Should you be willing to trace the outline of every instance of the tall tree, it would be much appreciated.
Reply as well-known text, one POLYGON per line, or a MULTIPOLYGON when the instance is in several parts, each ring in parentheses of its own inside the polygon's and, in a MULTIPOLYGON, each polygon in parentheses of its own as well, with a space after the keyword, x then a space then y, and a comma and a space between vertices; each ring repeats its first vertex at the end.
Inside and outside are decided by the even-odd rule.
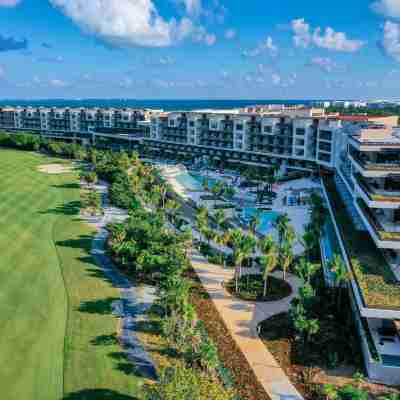
POLYGON ((271 235, 269 235, 259 243, 259 247, 264 255, 260 258, 260 262, 263 273, 264 288, 263 289, 263 296, 266 297, 267 293, 267 284, 269 276, 277 266, 279 261, 278 256, 278 248, 271 235))

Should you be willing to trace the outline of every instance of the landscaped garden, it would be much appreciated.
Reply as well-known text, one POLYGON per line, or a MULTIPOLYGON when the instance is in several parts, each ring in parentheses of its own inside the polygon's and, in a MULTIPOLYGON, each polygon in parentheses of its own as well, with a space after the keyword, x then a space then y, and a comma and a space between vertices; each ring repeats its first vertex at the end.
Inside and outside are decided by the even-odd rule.
POLYGON ((281 300, 291 295, 292 291, 291 286, 284 280, 271 276, 268 279, 268 289, 264 297, 264 283, 260 275, 254 274, 247 274, 241 276, 239 280, 239 289, 236 294, 235 282, 234 278, 226 284, 225 287, 231 294, 245 301, 261 301, 265 302, 281 300))
POLYGON ((0 298, 0 310, 2 322, 0 345, 0 359, 2 366, 0 377, 2 397, 8 400, 101 399, 134 400, 140 391, 141 378, 126 374, 126 360, 121 356, 121 348, 116 340, 104 340, 117 337, 118 320, 111 312, 111 303, 119 297, 119 292, 107 281, 89 253, 94 232, 78 218, 80 203, 79 176, 74 173, 50 175, 38 171, 39 165, 69 162, 34 153, 11 150, 0 150, 0 224, 2 228, 0 232, 0 298))

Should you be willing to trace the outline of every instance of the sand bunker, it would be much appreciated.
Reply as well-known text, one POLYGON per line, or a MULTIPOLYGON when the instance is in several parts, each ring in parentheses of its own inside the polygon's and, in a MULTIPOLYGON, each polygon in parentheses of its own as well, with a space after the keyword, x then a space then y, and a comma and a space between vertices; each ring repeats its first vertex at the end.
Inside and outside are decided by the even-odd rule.
POLYGON ((42 165, 37 168, 41 172, 49 174, 61 174, 68 173, 72 172, 74 168, 73 165, 69 164, 49 164, 45 165, 42 165))

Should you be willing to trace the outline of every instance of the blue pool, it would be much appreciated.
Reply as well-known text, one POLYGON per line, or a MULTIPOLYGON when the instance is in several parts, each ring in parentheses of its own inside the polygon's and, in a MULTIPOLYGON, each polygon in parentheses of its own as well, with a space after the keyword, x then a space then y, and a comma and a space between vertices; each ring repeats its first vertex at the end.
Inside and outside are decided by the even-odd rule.
MULTIPOLYGON (((327 264, 333 260, 335 254, 338 254, 341 258, 341 253, 339 244, 333 224, 329 217, 323 229, 323 234, 321 239, 321 243, 324 257, 327 264)), ((335 278, 335 273, 328 269, 327 268, 326 273, 328 279, 333 282, 335 278)))
MULTIPOLYGON (((271 229, 272 228, 275 221, 276 221, 280 214, 274 211, 261 211, 260 218, 260 223, 257 229, 258 232, 264 235, 268 233, 271 229)), ((256 214, 257 210, 256 208, 249 207, 245 207, 243 211, 243 215, 245 222, 249 222, 251 218, 252 217, 256 214)))
MULTIPOLYGON (((189 191, 202 191, 203 189, 203 184, 206 178, 202 175, 193 173, 182 172, 177 175, 176 174, 176 179, 183 187, 189 191)), ((209 188, 211 188, 215 185, 217 181, 216 179, 208 178, 208 182, 209 188)))
POLYGON ((202 185, 200 181, 190 174, 186 172, 182 172, 175 176, 176 181, 182 185, 186 190, 191 191, 200 191, 203 189, 202 185))

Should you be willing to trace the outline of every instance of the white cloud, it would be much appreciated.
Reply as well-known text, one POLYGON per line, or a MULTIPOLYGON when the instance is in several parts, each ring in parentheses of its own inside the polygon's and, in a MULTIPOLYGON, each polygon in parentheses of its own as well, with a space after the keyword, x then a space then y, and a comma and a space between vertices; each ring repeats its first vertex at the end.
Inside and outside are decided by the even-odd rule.
POLYGON ((183 1, 186 8, 187 13, 190 15, 194 16, 198 16, 201 14, 202 10, 202 5, 201 0, 181 0, 183 1))
POLYGON ((68 86, 68 83, 62 80, 58 79, 52 79, 49 81, 49 85, 52 87, 57 88, 64 88, 68 86))
POLYGON ((324 33, 320 27, 315 28, 313 32, 310 25, 303 19, 296 19, 291 22, 293 33, 294 33, 293 40, 296 47, 308 48, 311 44, 317 47, 340 52, 355 52, 365 45, 365 42, 360 40, 353 40, 348 38, 345 32, 336 32, 332 27, 326 27, 324 33))
POLYGON ((204 27, 198 27, 193 31, 193 35, 192 35, 194 43, 195 42, 204 43, 209 46, 211 46, 215 44, 217 40, 217 39, 216 35, 208 33, 205 29, 204 27))
POLYGON ((5 70, 1 65, 0 68, 0 80, 5 78, 5 70))
POLYGON ((395 23, 387 21, 384 26, 384 34, 382 42, 382 47, 385 53, 390 57, 400 62, 400 24, 395 23))
POLYGON ((279 85, 281 83, 282 79, 280 75, 276 73, 273 73, 271 76, 272 83, 275 85, 279 85))
POLYGON ((243 51, 243 55, 247 57, 255 57, 260 55, 266 52, 271 56, 273 57, 277 56, 279 50, 278 46, 274 44, 272 37, 268 36, 266 40, 259 44, 256 48, 249 50, 245 50, 243 51))
POLYGON ((292 29, 294 33, 293 40, 295 44, 296 47, 300 47, 307 48, 311 42, 310 25, 306 23, 304 19, 296 19, 291 22, 292 29))
POLYGON ((336 63, 331 59, 328 57, 313 57, 308 65, 315 66, 316 66, 328 72, 330 72, 336 67, 336 63))
POLYGON ((371 9, 377 13, 381 14, 387 17, 396 18, 400 18, 400 1, 398 0, 377 0, 379 1, 375 1, 371 6, 371 9))
MULTIPOLYGON (((215 35, 206 33, 204 28, 200 26, 196 27, 190 18, 184 16, 179 22, 174 18, 167 20, 160 15, 152 0, 50 0, 51 4, 60 10, 77 24, 87 33, 93 34, 114 45, 121 46, 132 46, 159 47, 170 46, 192 35, 197 34, 200 29, 203 33, 203 42, 209 44, 215 40, 215 35)), ((193 13, 201 3, 193 0, 185 0, 187 12, 193 13)))
POLYGON ((15 7, 20 1, 21 0, 0 0, 0 7, 15 7))
POLYGON ((235 38, 237 34, 236 30, 232 29, 228 29, 226 30, 224 35, 226 39, 231 40, 235 38))

